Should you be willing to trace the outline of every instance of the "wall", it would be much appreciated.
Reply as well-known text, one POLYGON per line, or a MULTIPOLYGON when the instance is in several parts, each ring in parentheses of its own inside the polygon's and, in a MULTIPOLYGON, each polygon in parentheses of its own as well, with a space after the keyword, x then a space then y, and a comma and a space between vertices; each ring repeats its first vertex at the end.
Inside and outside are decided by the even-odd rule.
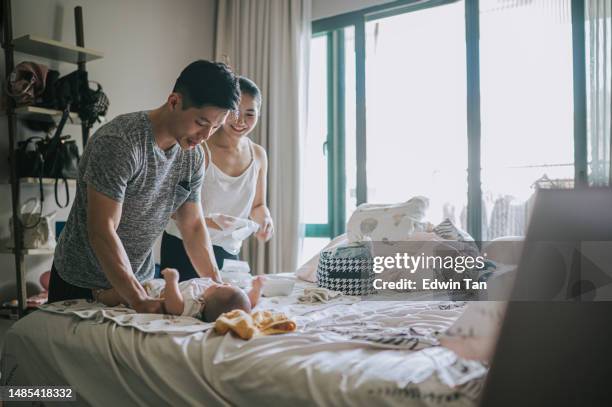
MULTIPOLYGON (((195 59, 209 59, 213 57, 215 0, 106 0, 102 1, 96 0, 12 0, 13 38, 28 34, 37 35, 68 43, 75 44, 73 8, 78 5, 83 6, 85 47, 104 52, 104 59, 87 64, 90 79, 101 83, 110 100, 110 105, 107 120, 119 114, 158 107, 164 102, 182 68, 195 59)), ((0 238, 4 239, 9 237, 8 220, 11 214, 10 191, 7 160, 8 136, 5 116, 0 118, 0 197, 0 238)), ((1 286, 14 285, 14 264, 12 255, 0 254, 0 301, 4 300, 1 286)), ((50 268, 51 256, 26 257, 27 279, 36 282, 40 273, 50 268)), ((45 63, 64 74, 76 69, 75 65, 38 60, 30 56, 15 53, 16 63, 22 60, 34 60, 45 63)), ((52 187, 45 187, 45 213, 56 210, 52 187)), ((22 189, 22 201, 31 196, 37 196, 37 187, 25 185, 22 189)), ((80 139, 80 126, 67 126, 65 133, 80 139)), ((56 219, 66 220, 69 210, 59 210, 56 219)), ((2 52, 0 67, 1 77, 6 77, 4 70, 4 57, 2 52)))
POLYGON ((349 12, 354 11, 389 2, 394 0, 312 0, 312 20, 316 20, 349 12))

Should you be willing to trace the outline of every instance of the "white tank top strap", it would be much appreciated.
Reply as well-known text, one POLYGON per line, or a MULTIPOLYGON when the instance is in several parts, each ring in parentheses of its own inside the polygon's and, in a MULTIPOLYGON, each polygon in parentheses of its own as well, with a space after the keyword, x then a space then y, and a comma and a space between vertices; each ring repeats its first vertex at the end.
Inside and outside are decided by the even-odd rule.
POLYGON ((250 148, 252 160, 253 168, 254 166, 253 171, 255 172, 255 176, 257 177, 259 173, 260 166, 260 162, 257 158, 255 152, 255 146, 254 148, 255 143, 250 139, 249 140, 250 148))
POLYGON ((255 161, 255 155, 254 151, 253 142, 252 143, 251 139, 247 139, 249 144, 249 148, 251 156, 251 160, 254 161, 255 161))
POLYGON ((205 158, 205 168, 208 168, 210 163, 212 162, 212 156, 211 151, 206 141, 204 141, 205 151, 206 151, 205 158))

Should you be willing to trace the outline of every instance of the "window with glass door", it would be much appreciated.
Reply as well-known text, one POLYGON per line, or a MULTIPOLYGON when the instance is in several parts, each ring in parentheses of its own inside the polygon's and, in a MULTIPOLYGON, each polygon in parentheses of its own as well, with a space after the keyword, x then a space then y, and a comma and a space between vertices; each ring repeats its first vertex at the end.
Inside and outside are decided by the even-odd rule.
POLYGON ((418 195, 426 196, 430 202, 427 219, 435 224, 447 218, 479 239, 486 240, 505 235, 524 235, 530 198, 536 188, 551 186, 573 187, 576 170, 574 146, 584 138, 574 127, 574 82, 571 0, 547 1, 490 0, 468 1, 431 0, 426 2, 398 1, 349 14, 314 22, 310 64, 308 134, 303 175, 305 236, 301 260, 307 260, 332 239, 345 231, 346 222, 359 203, 399 203, 418 195))

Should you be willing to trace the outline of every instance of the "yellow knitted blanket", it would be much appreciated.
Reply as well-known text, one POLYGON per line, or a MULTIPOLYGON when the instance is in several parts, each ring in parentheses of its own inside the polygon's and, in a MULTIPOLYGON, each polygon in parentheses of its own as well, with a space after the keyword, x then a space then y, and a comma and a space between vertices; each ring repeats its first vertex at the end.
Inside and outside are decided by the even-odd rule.
POLYGON ((232 331, 238 336, 243 339, 249 339, 256 335, 269 335, 287 333, 295 331, 297 327, 295 322, 289 318, 284 313, 268 311, 259 311, 249 314, 242 310, 234 310, 220 315, 215 323, 215 332, 222 334, 232 331))

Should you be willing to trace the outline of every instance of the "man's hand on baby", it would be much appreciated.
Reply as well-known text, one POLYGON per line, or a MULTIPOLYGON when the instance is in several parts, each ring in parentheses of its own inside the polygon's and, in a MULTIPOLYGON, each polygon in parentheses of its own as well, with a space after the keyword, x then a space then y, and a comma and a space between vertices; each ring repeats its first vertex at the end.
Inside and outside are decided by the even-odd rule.
POLYGON ((178 281, 179 279, 179 273, 176 269, 170 268, 166 268, 161 271, 161 274, 166 281, 178 281))

